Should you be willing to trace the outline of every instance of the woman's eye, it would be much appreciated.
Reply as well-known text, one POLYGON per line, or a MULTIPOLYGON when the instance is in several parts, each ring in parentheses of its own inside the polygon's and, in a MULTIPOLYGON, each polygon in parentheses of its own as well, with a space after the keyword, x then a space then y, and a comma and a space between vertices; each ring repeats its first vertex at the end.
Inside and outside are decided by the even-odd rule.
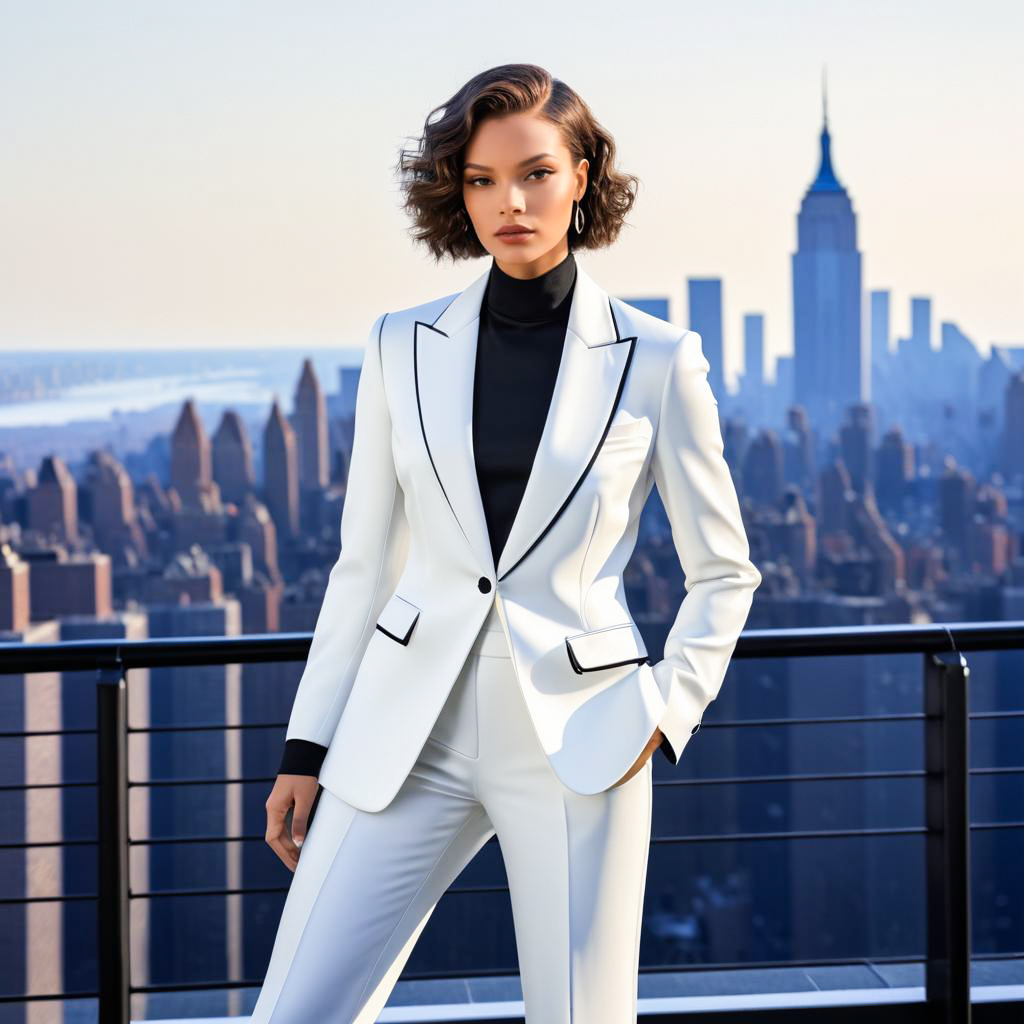
MULTIPOLYGON (((541 174, 545 176, 554 173, 550 168, 537 168, 527 175, 527 179, 534 174, 541 174)), ((491 180, 484 176, 477 176, 467 179, 467 184, 472 186, 477 184, 477 182, 486 182, 491 180)))

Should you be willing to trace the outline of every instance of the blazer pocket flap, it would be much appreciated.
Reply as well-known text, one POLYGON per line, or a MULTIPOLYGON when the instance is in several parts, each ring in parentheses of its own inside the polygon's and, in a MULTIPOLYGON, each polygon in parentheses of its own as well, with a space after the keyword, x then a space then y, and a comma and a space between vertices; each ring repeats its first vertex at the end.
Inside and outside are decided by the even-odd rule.
POLYGON ((375 627, 394 640, 404 645, 408 643, 420 614, 420 609, 395 593, 388 601, 380 613, 375 627))
POLYGON ((627 623, 567 637, 565 641, 570 662, 575 672, 579 673, 611 668, 634 663, 642 663, 648 660, 648 655, 642 638, 634 623, 627 623))

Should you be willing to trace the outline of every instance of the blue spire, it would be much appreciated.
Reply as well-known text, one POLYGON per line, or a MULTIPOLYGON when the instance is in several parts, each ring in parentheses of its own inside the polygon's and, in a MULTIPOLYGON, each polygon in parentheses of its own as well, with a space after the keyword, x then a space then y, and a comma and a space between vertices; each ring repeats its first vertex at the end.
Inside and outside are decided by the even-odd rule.
POLYGON ((837 179, 831 163, 830 150, 830 135, 828 130, 827 111, 827 97, 824 67, 823 69, 822 89, 823 93, 823 125, 820 137, 821 153, 821 158, 817 176, 809 190, 813 192, 843 192, 844 188, 837 179))

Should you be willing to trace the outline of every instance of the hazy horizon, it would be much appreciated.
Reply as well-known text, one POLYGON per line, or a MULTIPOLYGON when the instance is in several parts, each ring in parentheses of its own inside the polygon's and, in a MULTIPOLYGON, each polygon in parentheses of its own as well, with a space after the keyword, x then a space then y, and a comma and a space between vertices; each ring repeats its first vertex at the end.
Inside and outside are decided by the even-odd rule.
POLYGON ((674 322, 686 323, 685 278, 722 277, 728 377, 741 368, 742 315, 764 312, 767 362, 791 351, 791 261, 799 203, 817 168, 822 66, 826 66, 833 162, 857 212, 864 290, 891 289, 893 337, 909 333, 910 296, 931 296, 935 324, 951 319, 979 346, 1024 343, 1021 269, 1024 265, 1024 138, 1018 128, 1024 90, 1022 7, 1007 2, 822 5, 808 2, 689 4, 613 3, 488 11, 461 2, 438 8, 406 2, 379 9, 313 2, 290 6, 228 0, 200 5, 38 2, 8 5, 0 46, 0 125, 4 139, 0 201, 0 350, 183 347, 251 348, 360 346, 377 315, 459 290, 487 268, 487 260, 437 266, 408 235, 393 170, 399 147, 418 133, 428 112, 479 70, 508 61, 538 62, 577 89, 616 139, 619 165, 642 181, 627 227, 611 249, 577 255, 605 289, 624 298, 667 294, 674 322))

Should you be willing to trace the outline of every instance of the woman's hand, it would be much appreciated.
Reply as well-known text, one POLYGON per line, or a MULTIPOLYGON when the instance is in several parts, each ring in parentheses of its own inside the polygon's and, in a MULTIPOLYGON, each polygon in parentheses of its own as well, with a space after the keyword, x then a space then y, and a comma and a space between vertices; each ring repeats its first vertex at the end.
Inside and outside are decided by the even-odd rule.
POLYGON ((655 731, 645 748, 635 763, 623 777, 615 783, 612 788, 616 788, 626 782, 634 775, 643 768, 648 759, 660 745, 664 736, 658 726, 655 731))
POLYGON ((266 842, 293 873, 299 860, 299 849, 305 837, 309 814, 318 789, 317 777, 311 775, 279 774, 272 791, 266 802, 267 817, 266 842), (286 821, 287 813, 293 808, 290 835, 286 821))

